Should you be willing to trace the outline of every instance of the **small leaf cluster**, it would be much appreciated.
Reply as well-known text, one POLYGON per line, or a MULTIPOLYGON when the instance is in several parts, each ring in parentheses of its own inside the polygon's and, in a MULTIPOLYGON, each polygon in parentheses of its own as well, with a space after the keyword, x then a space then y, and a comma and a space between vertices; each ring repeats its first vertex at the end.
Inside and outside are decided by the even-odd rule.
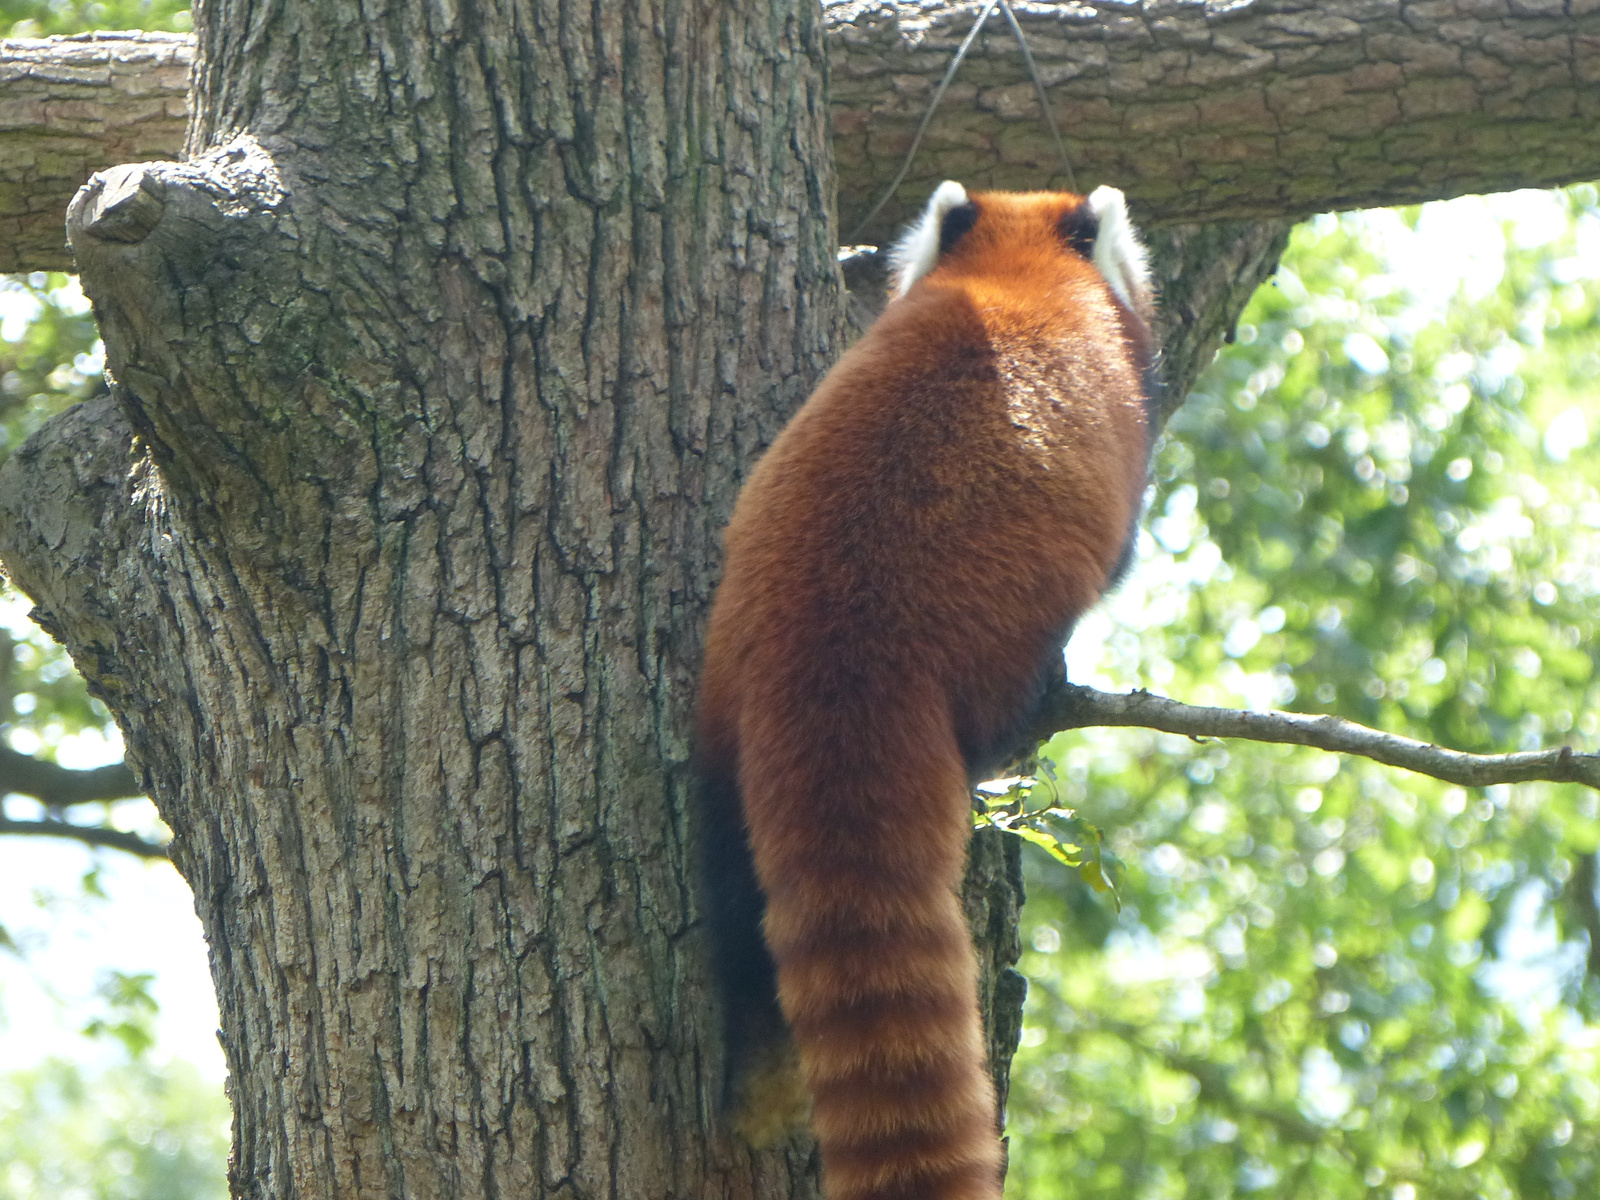
POLYGON ((1073 809, 1060 806, 1057 767, 1049 758, 1038 758, 1027 767, 1037 773, 1006 777, 977 785, 979 808, 974 818, 975 828, 992 827, 1011 833, 1048 854, 1057 862, 1076 871, 1081 879, 1094 890, 1107 895, 1120 908, 1112 868, 1116 856, 1104 847, 1103 831, 1083 820, 1073 809), (1042 792, 1046 803, 1030 809, 1027 804, 1042 792))

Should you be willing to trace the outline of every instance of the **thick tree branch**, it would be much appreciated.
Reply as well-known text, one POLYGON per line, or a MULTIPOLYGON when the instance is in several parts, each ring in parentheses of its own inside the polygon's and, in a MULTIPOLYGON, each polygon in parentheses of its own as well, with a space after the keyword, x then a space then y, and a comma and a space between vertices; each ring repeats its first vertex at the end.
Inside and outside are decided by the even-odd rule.
MULTIPOLYGON (((101 396, 62 412, 12 454, 0 470, 0 543, 12 582, 36 603, 31 617, 56 640, 65 642, 67 614, 86 624, 75 661, 93 695, 109 703, 121 704, 141 680, 142 670, 176 652, 159 634, 163 584, 153 587, 141 573, 140 549, 152 535, 144 517, 160 509, 160 498, 125 414, 110 396, 101 396), (134 639, 126 657, 112 650, 126 636, 134 639)), ((135 778, 143 774, 137 761, 131 763, 135 778)))
POLYGON ((132 833, 100 826, 89 826, 53 819, 29 821, 13 820, 0 816, 0 835, 47 836, 73 840, 94 847, 118 849, 145 858, 169 858, 165 845, 147 841, 132 833))
MULTIPOLYGON (((1083 186, 1116 181, 1147 216, 1197 223, 1416 201, 1470 192, 1554 185, 1600 175, 1600 0, 1338 0, 1212 0, 1206 3, 1016 5, 1083 186)), ((1065 182, 1019 49, 996 13, 949 90, 899 194, 864 231, 854 229, 897 170, 938 79, 981 6, 974 0, 934 8, 915 0, 830 0, 825 4, 832 69, 831 101, 843 232, 869 244, 882 241, 941 177, 954 176, 973 186, 1023 188, 1065 182)), ((74 38, 0 42, 0 270, 66 269, 70 261, 61 239, 62 214, 72 193, 92 171, 117 163, 178 156, 183 145, 187 71, 193 40, 171 34, 100 34, 74 38)))
MULTIPOLYGON (((1203 2, 1015 5, 1061 123, 1080 186, 1115 181, 1147 212, 1172 220, 1213 221, 1383 205, 1525 186, 1550 186, 1600 175, 1600 4, 1592 0, 1207 0, 1203 2)), ((851 0, 829 5, 835 150, 839 161, 841 227, 847 236, 897 169, 945 61, 971 26, 977 2, 930 9, 916 0, 851 0)), ((995 14, 944 99, 900 195, 913 201, 948 174, 980 187, 1038 187, 1042 178, 1061 183, 1058 160, 1011 33, 995 14)), ((875 242, 907 214, 891 203, 859 240, 875 242)))
POLYGON ((1042 741, 1059 730, 1092 726, 1136 726, 1193 737, 1233 737, 1265 742, 1303 745, 1337 753, 1353 754, 1460 785, 1476 787, 1531 781, 1574 782, 1600 789, 1600 755, 1573 753, 1569 746, 1540 751, 1485 755, 1464 753, 1358 725, 1342 718, 1272 711, 1259 712, 1189 705, 1145 692, 1114 694, 1063 682, 1052 688, 1029 736, 1042 741))
POLYGON ((84 770, 70 769, 20 753, 0 741, 0 795, 14 793, 34 797, 50 807, 65 807, 78 804, 136 797, 144 792, 130 768, 122 763, 84 770))
POLYGON ((72 268, 62 220, 68 199, 93 172, 121 163, 174 156, 181 149, 188 112, 188 80, 194 40, 186 35, 154 33, 98 33, 64 38, 0 40, 0 272, 72 268))

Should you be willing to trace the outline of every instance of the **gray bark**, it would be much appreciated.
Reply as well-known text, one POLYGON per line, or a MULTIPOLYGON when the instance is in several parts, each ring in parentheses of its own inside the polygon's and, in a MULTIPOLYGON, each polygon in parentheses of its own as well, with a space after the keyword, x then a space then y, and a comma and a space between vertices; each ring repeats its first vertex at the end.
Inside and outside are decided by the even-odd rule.
POLYGON ((730 1144, 716 1125, 720 1046, 689 875, 687 737, 700 625, 715 574, 717 538, 744 469, 828 364, 843 330, 823 101, 820 15, 809 5, 521 5, 496 13, 413 4, 256 6, 225 1, 204 11, 192 162, 120 169, 85 190, 71 216, 78 261, 106 338, 115 398, 75 409, 15 455, 0 482, 0 542, 9 568, 124 727, 131 757, 175 834, 171 857, 193 887, 211 949, 236 1119, 235 1194, 250 1197, 732 1197, 811 1194, 810 1146, 802 1139, 763 1153, 730 1144))
MULTIPOLYGON (((1144 220, 1191 222, 1288 216, 1600 177, 1600 0, 1162 0, 1118 3, 1016 5, 1068 144, 1080 186, 1112 181, 1127 190, 1144 220)), ((841 233, 858 241, 880 243, 942 177, 955 177, 976 188, 1066 185, 1017 44, 996 11, 943 102, 898 197, 863 230, 857 224, 899 169, 936 83, 981 6, 976 0, 930 6, 922 0, 829 0, 825 7, 832 72, 831 107, 840 185, 841 233)), ((0 270, 67 269, 58 214, 90 170, 136 158, 177 154, 183 134, 179 44, 172 35, 118 36, 98 41, 0 43, 0 270), (48 138, 50 170, 40 171, 40 138, 48 138)))
POLYGON ((65 244, 63 217, 68 200, 92 173, 117 164, 173 156, 181 146, 188 115, 188 86, 193 43, 188 35, 153 33, 99 33, 68 38, 0 40, 0 271, 69 270, 72 262, 65 244))
MULTIPOLYGON (((1600 0, 1114 0, 1110 3, 1015 5, 1064 132, 1080 186, 1114 182, 1135 200, 1138 213, 1191 222, 1305 215, 1313 212, 1414 202, 1465 193, 1549 186, 1600 176, 1600 0)), ((847 238, 901 161, 945 61, 970 27, 977 2, 927 9, 916 0, 846 0, 830 7, 833 131, 842 187, 840 224, 847 238)), ((920 197, 948 175, 973 186, 1020 188, 1063 185, 1062 172, 1014 38, 996 13, 946 95, 902 193, 920 197)), ((859 240, 875 243, 905 212, 888 205, 859 240)))

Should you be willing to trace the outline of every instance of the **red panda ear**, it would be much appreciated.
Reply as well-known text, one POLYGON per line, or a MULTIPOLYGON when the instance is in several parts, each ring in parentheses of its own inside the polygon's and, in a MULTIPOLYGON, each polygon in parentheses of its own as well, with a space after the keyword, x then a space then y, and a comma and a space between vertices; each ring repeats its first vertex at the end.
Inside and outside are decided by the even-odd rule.
POLYGON ((965 233, 969 231, 977 221, 978 211, 977 205, 970 200, 945 212, 940 225, 939 252, 941 256, 951 250, 965 233))
POLYGON ((1153 298, 1146 253, 1128 217, 1123 193, 1117 188, 1101 186, 1089 195, 1083 207, 1094 214, 1099 226, 1093 242, 1092 261, 1125 306, 1145 321, 1150 321, 1153 298))
POLYGON ((890 251, 891 297, 903 297, 914 283, 933 269, 940 254, 954 244, 976 218, 976 212, 962 184, 946 180, 934 191, 920 219, 912 225, 890 251), (956 217, 952 235, 946 244, 945 230, 946 216, 964 208, 971 209, 971 215, 964 227, 959 225, 962 218, 956 217))
POLYGON ((1100 227, 1099 217, 1087 202, 1083 201, 1062 215, 1058 223, 1058 231, 1063 240, 1070 248, 1087 261, 1093 261, 1096 241, 1100 227))

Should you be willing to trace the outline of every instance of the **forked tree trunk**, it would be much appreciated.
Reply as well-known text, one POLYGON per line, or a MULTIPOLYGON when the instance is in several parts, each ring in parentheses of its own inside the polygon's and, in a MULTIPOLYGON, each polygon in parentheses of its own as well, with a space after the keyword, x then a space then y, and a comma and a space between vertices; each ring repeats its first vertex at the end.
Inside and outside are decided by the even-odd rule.
POLYGON ((167 822, 211 945, 237 1124, 234 1193, 252 1197, 701 1197, 805 1194, 808 1148, 742 1154, 713 1131, 719 1048, 688 880, 687 717, 718 537, 743 471, 833 358, 842 327, 825 124, 820 14, 811 2, 475 5, 298 3, 270 6, 223 0, 202 10, 191 162, 122 169, 85 189, 71 215, 71 239, 105 333, 118 403, 76 417, 103 457, 105 489, 63 479, 62 504, 97 552, 56 585, 14 565, 118 716, 167 822))
MULTIPOLYGON (((817 0, 505 5, 219 0, 196 9, 200 54, 189 162, 115 169, 81 192, 68 224, 106 339, 115 396, 54 421, 0 475, 0 553, 116 716, 174 839, 210 943, 236 1118, 232 1188, 239 1197, 700 1200, 814 1196, 815 1158, 805 1137, 760 1153, 729 1141, 717 1122, 721 1051, 692 886, 687 733, 702 623, 717 570, 719 533, 744 472, 842 346, 843 325, 817 0)), ((1169 362, 1181 388, 1282 246, 1280 226, 1168 233, 1169 362)), ((969 902, 1003 972, 1016 923, 1005 853, 991 844, 969 902)), ((1015 987, 1002 983, 997 1059, 1015 1033, 1015 987)))

